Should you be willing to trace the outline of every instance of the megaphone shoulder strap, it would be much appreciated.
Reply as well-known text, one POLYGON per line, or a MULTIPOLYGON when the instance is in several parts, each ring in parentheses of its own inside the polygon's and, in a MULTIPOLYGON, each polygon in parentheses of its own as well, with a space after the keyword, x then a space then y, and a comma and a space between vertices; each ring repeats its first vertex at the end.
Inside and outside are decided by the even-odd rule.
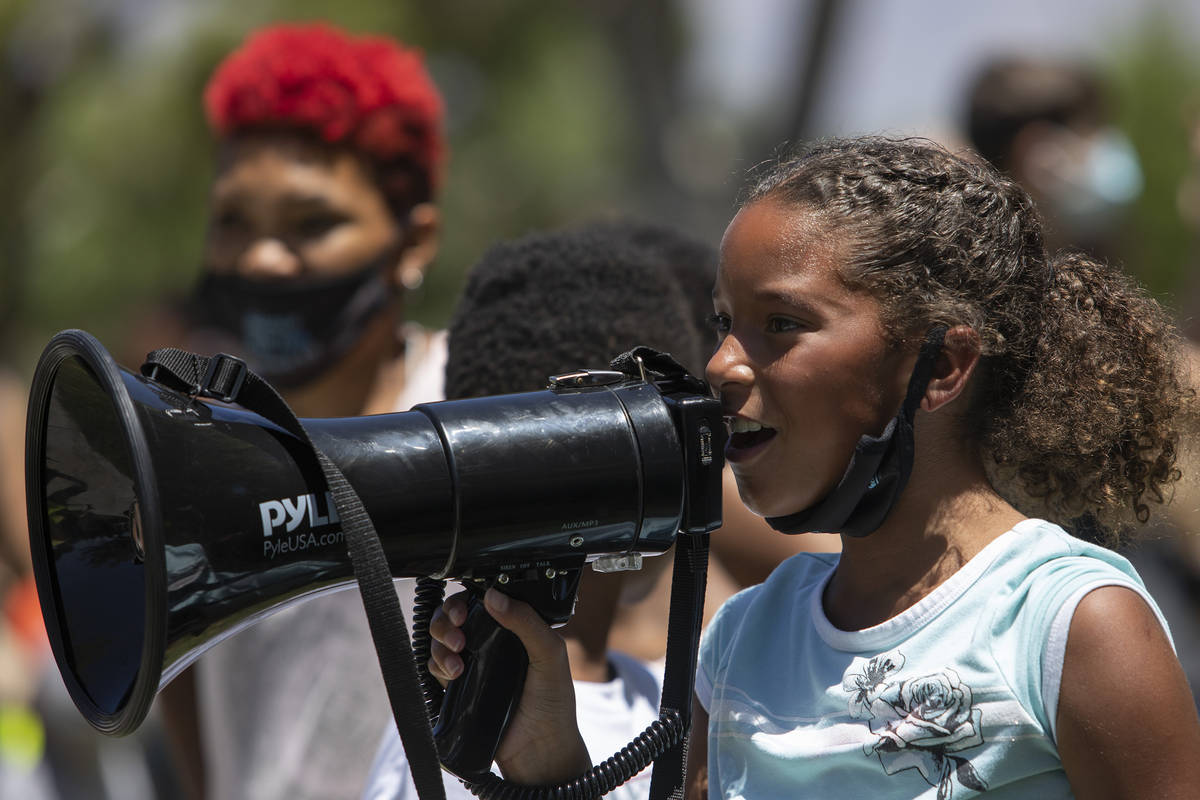
POLYGON ((310 448, 324 475, 340 519, 348 553, 360 591, 391 708, 419 797, 423 800, 446 800, 441 770, 408 631, 380 540, 358 495, 339 468, 314 445, 303 425, 275 389, 235 357, 220 353, 210 358, 175 348, 163 348, 150 352, 141 368, 142 374, 195 396, 215 398, 224 402, 234 402, 289 431, 310 448))

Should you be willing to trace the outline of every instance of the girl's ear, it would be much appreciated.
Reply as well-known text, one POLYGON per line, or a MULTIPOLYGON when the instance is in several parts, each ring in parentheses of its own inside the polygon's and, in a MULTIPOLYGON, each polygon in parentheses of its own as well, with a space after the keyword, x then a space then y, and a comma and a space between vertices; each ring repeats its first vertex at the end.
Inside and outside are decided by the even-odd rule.
POLYGON ((928 412, 935 411, 954 400, 964 392, 973 373, 981 358, 981 340, 977 331, 969 326, 959 325, 948 330, 921 403, 921 408, 928 412))

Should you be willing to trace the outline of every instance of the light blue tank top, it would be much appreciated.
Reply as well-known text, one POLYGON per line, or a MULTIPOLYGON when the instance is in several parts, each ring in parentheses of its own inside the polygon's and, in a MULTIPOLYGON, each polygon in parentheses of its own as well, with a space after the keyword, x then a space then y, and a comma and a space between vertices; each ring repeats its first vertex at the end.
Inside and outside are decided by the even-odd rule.
POLYGON ((1086 592, 1105 585, 1122 585, 1142 594, 1166 630, 1166 624, 1133 568, 1121 556, 1074 538, 1049 522, 1029 519, 998 538, 916 605, 879 625, 859 631, 839 631, 826 619, 820 598, 839 557, 835 554, 800 554, 783 563, 765 583, 732 596, 713 619, 702 640, 696 694, 709 713, 709 785, 712 798, 957 798, 1059 798, 1072 797, 1055 745, 1055 717, 1068 629, 1074 610, 1086 592))

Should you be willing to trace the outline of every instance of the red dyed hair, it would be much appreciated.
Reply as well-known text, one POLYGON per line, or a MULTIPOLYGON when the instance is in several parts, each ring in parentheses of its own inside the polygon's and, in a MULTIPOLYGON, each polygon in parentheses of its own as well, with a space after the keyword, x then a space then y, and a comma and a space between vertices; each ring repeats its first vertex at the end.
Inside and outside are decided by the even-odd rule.
POLYGON ((328 24, 282 25, 259 29, 219 65, 204 91, 204 103, 210 126, 220 136, 257 128, 280 128, 312 131, 324 142, 349 144, 380 165, 404 160, 418 169, 431 191, 437 184, 445 147, 442 132, 443 107, 441 97, 425 70, 420 54, 379 36, 354 37, 328 24))

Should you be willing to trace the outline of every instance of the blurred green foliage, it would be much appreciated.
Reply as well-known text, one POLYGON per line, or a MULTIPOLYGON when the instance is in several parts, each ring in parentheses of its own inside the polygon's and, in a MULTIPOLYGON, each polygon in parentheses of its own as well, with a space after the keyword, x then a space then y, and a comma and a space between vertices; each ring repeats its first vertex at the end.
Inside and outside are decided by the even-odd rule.
POLYGON ((432 75, 446 95, 451 152, 443 197, 444 228, 440 254, 428 281, 410 305, 409 315, 434 326, 445 322, 465 271, 491 242, 620 208, 639 176, 632 138, 638 133, 623 95, 620 54, 606 38, 611 31, 588 4, 547 4, 521 0, 451 0, 438 4, 370 2, 212 2, 200 9, 177 3, 164 32, 141 35, 79 2, 0 2, 0 35, 12 63, 0 86, 0 111, 4 112, 0 174, 6 185, 0 236, 5 359, 27 370, 50 334, 64 327, 85 327, 119 353, 131 322, 152 309, 162 294, 184 292, 198 271, 213 147, 201 110, 201 91, 214 66, 252 29, 274 21, 324 19, 353 31, 386 33, 424 50, 432 75), (56 59, 20 58, 61 47, 56 59), (52 12, 73 14, 66 34, 52 12))
POLYGON ((1165 13, 1150 13, 1141 26, 1124 35, 1111 52, 1108 65, 1115 96, 1114 110, 1119 126, 1128 133, 1138 153, 1146 182, 1129 224, 1123 253, 1124 266, 1161 299, 1181 311, 1195 265, 1196 234, 1181 217, 1178 198, 1182 180, 1198 166, 1188 146, 1194 128, 1200 124, 1200 61, 1195 57, 1193 43, 1184 37, 1165 13))

